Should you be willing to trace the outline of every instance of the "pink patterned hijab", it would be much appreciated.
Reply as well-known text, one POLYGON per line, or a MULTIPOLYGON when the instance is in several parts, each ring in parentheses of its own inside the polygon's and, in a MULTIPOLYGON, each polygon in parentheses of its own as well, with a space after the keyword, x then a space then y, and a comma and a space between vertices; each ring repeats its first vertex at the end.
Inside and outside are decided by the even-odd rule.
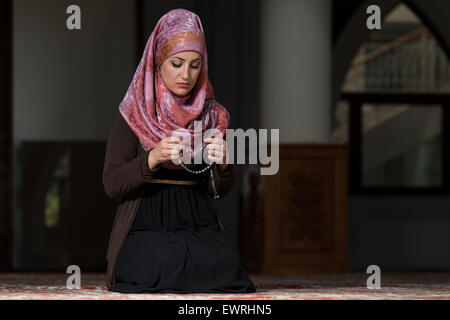
MULTIPOLYGON (((190 11, 182 9, 175 9, 165 14, 158 22, 147 43, 141 60, 134 75, 133 79, 119 108, 121 114, 140 141, 145 152, 156 146, 161 139, 171 136, 175 130, 182 129, 191 135, 188 141, 194 141, 194 120, 202 121, 202 135, 205 130, 215 128, 224 136, 230 121, 230 116, 227 110, 215 100, 213 89, 208 77, 208 60, 203 28, 199 17, 190 11), (159 68, 166 58, 181 51, 195 51, 202 55, 202 69, 196 84, 187 96, 179 97, 172 93, 165 85, 160 75, 159 68)), ((182 167, 171 162, 163 165, 168 168, 177 169, 182 167)))

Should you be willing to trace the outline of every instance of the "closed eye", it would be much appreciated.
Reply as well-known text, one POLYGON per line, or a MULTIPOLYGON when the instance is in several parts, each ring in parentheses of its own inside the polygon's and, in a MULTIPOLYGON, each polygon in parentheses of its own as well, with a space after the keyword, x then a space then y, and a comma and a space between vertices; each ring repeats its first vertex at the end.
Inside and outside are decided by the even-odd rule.
MULTIPOLYGON (((172 61, 171 64, 172 62, 173 67, 178 68, 179 68, 183 65, 181 64, 176 64, 176 63, 172 61)), ((194 69, 198 69, 199 68, 201 64, 200 63, 196 65, 190 65, 190 67, 194 69)))

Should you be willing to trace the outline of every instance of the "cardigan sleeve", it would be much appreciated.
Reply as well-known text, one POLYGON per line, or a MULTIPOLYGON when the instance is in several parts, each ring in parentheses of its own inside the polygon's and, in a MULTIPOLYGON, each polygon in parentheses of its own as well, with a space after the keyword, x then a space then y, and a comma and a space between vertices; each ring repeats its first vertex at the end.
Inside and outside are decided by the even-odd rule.
POLYGON ((137 137, 119 112, 109 134, 106 149, 103 173, 103 184, 105 192, 109 197, 113 199, 127 195, 133 192, 144 184, 161 166, 151 169, 148 167, 148 157, 151 149, 139 155, 137 153, 139 142, 137 137))

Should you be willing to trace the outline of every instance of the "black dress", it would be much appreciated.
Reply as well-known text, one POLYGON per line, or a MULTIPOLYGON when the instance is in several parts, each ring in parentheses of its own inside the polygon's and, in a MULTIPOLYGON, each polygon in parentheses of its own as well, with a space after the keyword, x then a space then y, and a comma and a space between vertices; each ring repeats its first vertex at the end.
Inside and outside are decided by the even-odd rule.
MULTIPOLYGON (((149 293, 153 292, 178 293, 242 293, 255 292, 255 289, 245 270, 238 250, 225 232, 221 229, 209 196, 204 184, 190 185, 162 184, 149 183, 145 185, 145 192, 137 213, 117 258, 115 268, 115 285, 111 287, 111 291, 126 293, 149 293)), ((194 175, 184 170, 170 170, 162 167, 154 174, 153 179, 196 180, 202 175, 194 175)))

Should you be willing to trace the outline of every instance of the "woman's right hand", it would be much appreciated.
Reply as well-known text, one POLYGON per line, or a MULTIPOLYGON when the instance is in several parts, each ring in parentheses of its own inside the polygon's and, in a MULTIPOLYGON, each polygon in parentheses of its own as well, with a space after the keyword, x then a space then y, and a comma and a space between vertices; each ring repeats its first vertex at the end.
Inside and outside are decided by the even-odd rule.
POLYGON ((182 149, 182 145, 180 142, 179 138, 171 136, 160 140, 158 144, 150 151, 148 158, 148 165, 151 170, 159 165, 172 160, 172 153, 178 155, 182 149))

